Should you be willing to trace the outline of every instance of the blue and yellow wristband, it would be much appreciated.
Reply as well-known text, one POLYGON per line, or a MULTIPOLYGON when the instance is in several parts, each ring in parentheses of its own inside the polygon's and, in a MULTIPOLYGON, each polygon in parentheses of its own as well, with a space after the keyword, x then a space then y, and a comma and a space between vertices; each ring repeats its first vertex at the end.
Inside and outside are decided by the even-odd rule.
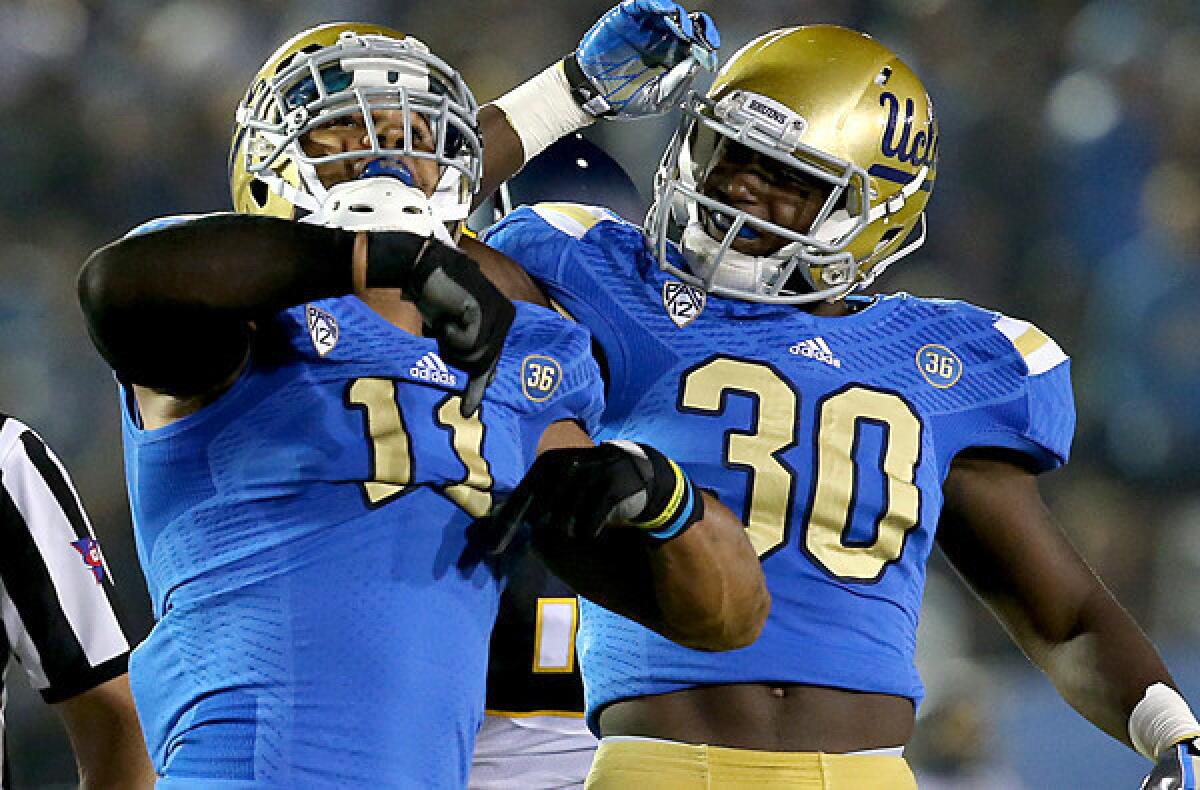
POLYGON ((643 530, 643 534, 652 542, 662 544, 681 535, 704 516, 704 501, 700 490, 675 462, 651 446, 637 443, 651 464, 652 472, 647 505, 637 519, 631 522, 632 526, 643 530))

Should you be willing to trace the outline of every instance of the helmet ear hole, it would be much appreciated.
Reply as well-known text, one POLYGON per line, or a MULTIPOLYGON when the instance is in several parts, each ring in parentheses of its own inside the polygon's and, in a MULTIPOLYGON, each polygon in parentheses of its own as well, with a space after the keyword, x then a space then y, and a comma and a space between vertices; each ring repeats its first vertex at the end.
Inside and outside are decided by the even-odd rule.
POLYGON ((852 181, 842 192, 836 204, 833 208, 834 211, 845 211, 849 213, 855 208, 863 205, 861 191, 856 182, 852 181))
POLYGON ((266 183, 258 179, 254 179, 249 186, 249 191, 252 198, 259 208, 264 208, 269 198, 269 189, 266 183))
POLYGON ((680 228, 684 227, 689 223, 688 203, 685 195, 677 191, 673 194, 670 205, 670 212, 671 220, 680 228))

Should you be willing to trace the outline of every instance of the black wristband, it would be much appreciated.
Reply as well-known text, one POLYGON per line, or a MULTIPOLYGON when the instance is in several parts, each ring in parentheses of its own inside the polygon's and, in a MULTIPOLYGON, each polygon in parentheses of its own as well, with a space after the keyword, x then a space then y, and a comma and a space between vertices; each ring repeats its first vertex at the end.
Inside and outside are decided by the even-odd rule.
POLYGON ((465 266, 477 269, 476 264, 463 252, 440 242, 431 237, 422 237, 411 233, 398 231, 382 232, 368 232, 368 253, 365 283, 367 287, 400 288, 412 295, 419 294, 432 273, 437 270, 458 271, 465 266))
POLYGON ((478 266, 472 259, 460 250, 437 241, 432 238, 426 239, 414 261, 409 280, 409 287, 415 293, 419 293, 432 273, 439 269, 448 272, 461 272, 464 267, 478 271, 478 266))
POLYGON ((427 247, 434 243, 430 238, 403 231, 369 231, 365 283, 368 288, 399 288, 407 290, 418 289, 428 276, 428 270, 418 283, 413 277, 427 247))
POLYGON ((586 112, 595 117, 604 117, 616 115, 611 106, 584 72, 578 63, 575 53, 573 51, 563 59, 563 70, 573 97, 579 106, 586 112))
POLYGON ((655 543, 662 544, 679 536, 703 518, 705 509, 702 492, 673 461, 652 446, 638 443, 650 462, 652 472, 647 504, 633 521, 634 526, 641 528, 645 537, 655 543))

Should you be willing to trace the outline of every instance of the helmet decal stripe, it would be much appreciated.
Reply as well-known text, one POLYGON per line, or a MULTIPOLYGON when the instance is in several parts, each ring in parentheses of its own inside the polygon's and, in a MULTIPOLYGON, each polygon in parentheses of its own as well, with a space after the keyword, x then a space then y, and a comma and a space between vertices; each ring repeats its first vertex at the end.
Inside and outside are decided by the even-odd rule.
MULTIPOLYGON (((882 164, 875 164, 867 171, 869 175, 882 178, 897 184, 906 185, 912 182, 916 175, 882 164)), ((932 190, 932 179, 925 179, 922 183, 919 188, 924 191, 928 192, 932 190)))

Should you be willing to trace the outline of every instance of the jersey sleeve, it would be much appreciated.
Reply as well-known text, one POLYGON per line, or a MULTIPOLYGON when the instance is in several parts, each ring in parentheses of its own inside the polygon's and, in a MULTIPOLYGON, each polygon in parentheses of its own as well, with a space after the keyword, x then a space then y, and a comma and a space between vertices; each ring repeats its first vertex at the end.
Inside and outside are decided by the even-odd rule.
POLYGON ((641 231, 605 209, 566 203, 549 203, 523 207, 506 216, 488 232, 484 241, 521 265, 543 287, 555 311, 587 327, 593 337, 607 385, 608 407, 636 399, 636 394, 628 390, 639 368, 638 360, 646 358, 642 334, 635 318, 631 322, 627 306, 630 291, 640 291, 642 274, 639 268, 645 245, 641 231))
POLYGON ((15 419, 0 417, 0 558, 4 635, 31 683, 50 704, 73 697, 125 672, 129 648, 113 606, 111 576, 89 521, 64 467, 38 436, 15 419))
POLYGON ((1009 341, 1023 368, 1022 390, 1018 408, 1007 409, 1001 422, 1001 431, 1009 434, 1011 447, 1032 457, 1040 471, 1048 471, 1067 463, 1074 431, 1076 415, 1070 375, 1070 359, 1053 339, 1029 322, 1000 315, 992 326, 1009 341))
POLYGON ((561 420, 577 420, 590 435, 595 431, 604 407, 603 385, 598 366, 591 352, 590 334, 583 327, 538 307, 522 304, 519 310, 540 313, 541 317, 531 330, 522 331, 519 345, 526 349, 520 360, 520 398, 526 402, 528 411, 544 427, 561 420))
POLYGON ((543 284, 554 298, 554 290, 567 287, 572 278, 571 264, 584 254, 587 244, 585 237, 600 223, 606 221, 621 222, 620 218, 607 209, 568 203, 543 203, 532 206, 524 206, 512 212, 487 231, 483 238, 484 242, 515 260, 536 280, 543 284))
MULTIPOLYGON (((598 424, 604 409, 604 389, 598 365, 585 344, 583 353, 575 357, 563 374, 564 390, 562 397, 555 400, 549 410, 550 422, 566 419, 573 419, 579 422, 589 435, 594 435, 598 429, 598 424)), ((580 334, 587 336, 585 331, 580 330, 580 334)))

